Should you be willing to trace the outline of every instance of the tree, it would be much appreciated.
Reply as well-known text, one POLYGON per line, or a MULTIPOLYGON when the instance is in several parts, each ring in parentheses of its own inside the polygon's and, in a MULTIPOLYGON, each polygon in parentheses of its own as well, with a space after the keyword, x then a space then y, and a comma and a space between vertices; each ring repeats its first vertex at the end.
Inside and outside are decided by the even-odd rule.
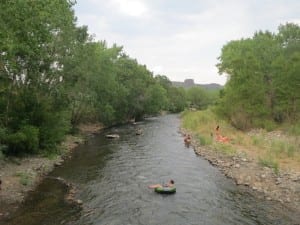
MULTIPOLYGON (((17 0, 15 1, 2 1, 0 5, 0 29, 2 30, 0 38, 0 78, 1 82, 0 103, 1 107, 0 112, 0 126, 6 126, 6 135, 1 141, 8 145, 9 149, 15 149, 15 145, 13 135, 23 133, 25 137, 29 137, 25 132, 33 129, 24 129, 28 126, 36 128, 39 132, 32 132, 38 136, 39 146, 43 148, 52 148, 55 144, 61 140, 68 127, 66 123, 68 119, 64 113, 65 109, 62 106, 64 101, 63 94, 60 90, 63 85, 62 80, 62 70, 63 72, 62 58, 70 52, 70 41, 73 37, 73 33, 75 26, 75 19, 73 10, 71 8, 73 4, 69 1, 60 0, 30 1, 17 0), (54 124, 49 122, 54 120, 54 124)), ((23 142, 32 141, 28 139, 23 139, 23 142)), ((31 151, 30 147, 24 151, 31 151)), ((32 146, 29 142, 26 146, 32 146)))
POLYGON ((187 99, 189 103, 190 107, 191 107, 202 110, 207 108, 210 103, 208 95, 204 89, 199 87, 193 87, 187 90, 187 99))
POLYGON ((299 74, 299 26, 288 24, 280 27, 278 35, 267 32, 258 32, 251 38, 230 42, 222 48, 222 53, 219 59, 218 67, 220 74, 224 73, 228 74, 230 78, 225 87, 223 95, 218 104, 217 111, 229 119, 233 125, 244 130, 251 127, 262 127, 269 126, 272 121, 282 122, 287 118, 294 120, 298 120, 299 110, 299 96, 296 90, 299 89, 299 80, 297 74, 299 74))

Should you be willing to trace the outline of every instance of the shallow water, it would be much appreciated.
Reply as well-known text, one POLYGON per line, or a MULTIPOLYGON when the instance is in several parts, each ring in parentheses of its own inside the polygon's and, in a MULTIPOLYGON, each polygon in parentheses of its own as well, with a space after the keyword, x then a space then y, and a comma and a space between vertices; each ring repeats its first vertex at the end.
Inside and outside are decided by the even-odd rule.
POLYGON ((280 203, 260 200, 244 189, 236 186, 233 182, 222 175, 217 169, 195 154, 193 150, 184 146, 183 138, 179 132, 179 120, 176 114, 150 119, 143 122, 111 129, 89 140, 87 144, 79 146, 73 153, 73 157, 52 172, 49 177, 60 177, 74 184, 78 190, 76 198, 83 200, 82 209, 66 203, 64 197, 67 187, 55 179, 45 179, 41 185, 30 195, 25 203, 7 224, 16 225, 66 224, 79 225, 119 225, 140 224, 151 225, 157 224, 180 225, 219 225, 286 224, 297 224, 300 220, 297 213, 284 208, 280 203), (172 195, 160 195, 146 187, 150 184, 167 182, 171 177, 176 183, 177 193, 172 195), (105 138, 106 133, 119 133, 120 139, 114 140, 105 138), (140 127, 143 131, 143 135, 136 135, 135 130, 140 127))

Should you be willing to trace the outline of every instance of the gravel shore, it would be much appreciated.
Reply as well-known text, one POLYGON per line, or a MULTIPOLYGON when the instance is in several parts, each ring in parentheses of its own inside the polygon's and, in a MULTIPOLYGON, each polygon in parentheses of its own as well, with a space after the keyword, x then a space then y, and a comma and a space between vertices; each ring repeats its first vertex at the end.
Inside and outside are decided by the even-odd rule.
POLYGON ((256 159, 250 158, 238 151, 234 156, 229 156, 221 152, 214 150, 207 146, 202 146, 196 138, 193 138, 193 134, 186 130, 182 129, 182 134, 190 134, 192 137, 191 146, 198 155, 209 161, 212 165, 217 167, 226 176, 234 180, 236 184, 246 186, 259 196, 262 197, 268 201, 279 201, 284 205, 298 211, 300 216, 300 171, 292 171, 294 170, 284 171, 280 170, 277 174, 270 168, 261 166, 256 159))
POLYGON ((65 149, 65 153, 52 159, 45 157, 37 156, 33 156, 22 158, 18 158, 12 157, 0 160, 0 176, 1 182, 0 187, 0 220, 5 218, 11 215, 25 199, 29 191, 35 190, 35 188, 43 178, 57 166, 61 165, 66 157, 71 157, 71 153, 73 149, 85 140, 85 137, 92 135, 100 131, 103 127, 98 124, 87 124, 79 127, 80 131, 80 137, 71 136, 67 136, 65 142, 62 143, 62 148, 65 149))

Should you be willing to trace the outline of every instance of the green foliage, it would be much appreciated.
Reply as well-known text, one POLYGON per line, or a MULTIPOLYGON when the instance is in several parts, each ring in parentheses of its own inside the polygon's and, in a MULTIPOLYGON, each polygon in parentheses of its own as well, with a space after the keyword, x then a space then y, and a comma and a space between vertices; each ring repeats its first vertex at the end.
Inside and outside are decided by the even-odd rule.
POLYGON ((213 113, 208 109, 209 110, 199 111, 195 111, 185 110, 185 111, 181 113, 182 123, 182 125, 184 128, 194 130, 200 125, 205 126, 203 125, 211 124, 214 120, 215 117, 213 113))
POLYGON ((223 47, 221 56, 219 57, 220 63, 217 65, 220 73, 226 73, 230 78, 222 92, 216 108, 216 112, 226 118, 236 127, 243 130, 255 127, 261 127, 271 131, 276 127, 275 123, 290 122, 295 122, 299 120, 300 110, 299 74, 300 68, 300 55, 299 51, 300 47, 300 27, 295 24, 280 25, 278 34, 273 34, 269 32, 256 32, 252 38, 232 41, 223 47))
POLYGON ((236 150, 234 149, 232 145, 228 144, 220 143, 214 143, 213 146, 215 150, 223 153, 229 156, 232 156, 236 154, 236 150))
POLYGON ((115 111, 113 107, 111 105, 107 104, 102 108, 101 107, 101 111, 99 113, 99 117, 101 121, 104 125, 109 125, 116 121, 116 118, 114 117, 115 111))
POLYGON ((292 135, 299 136, 300 136, 300 122, 299 122, 295 124, 294 124, 290 126, 289 125, 288 133, 292 135))
POLYGON ((273 140, 271 143, 271 145, 272 153, 278 155, 282 154, 286 154, 289 157, 293 157, 296 151, 297 147, 297 146, 291 143, 288 143, 284 141, 277 140, 273 140))
POLYGON ((39 145, 39 129, 33 126, 26 125, 22 127, 21 127, 19 131, 13 133, 7 134, 4 138, 4 142, 7 147, 6 154, 10 154, 31 153, 37 153, 39 145))
POLYGON ((170 87, 172 88, 168 89, 168 97, 169 101, 168 106, 168 110, 172 112, 179 113, 177 112, 182 112, 186 107, 187 106, 186 91, 182 88, 170 87))
POLYGON ((254 135, 256 136, 252 136, 252 144, 259 147, 263 147, 264 145, 264 137, 263 137, 259 135, 254 135))
POLYGON ((16 177, 17 175, 20 179, 20 183, 25 186, 27 186, 31 184, 32 183, 32 179, 30 175, 30 174, 23 172, 18 172, 17 174, 16 172, 16 177))
POLYGON ((211 145, 213 142, 213 140, 211 136, 208 136, 210 137, 203 135, 199 135, 198 133, 197 137, 199 140, 200 144, 204 146, 207 145, 211 145))
POLYGON ((46 114, 45 120, 41 126, 40 129, 40 133, 39 137, 40 141, 40 148, 44 150, 45 151, 56 151, 57 144, 64 140, 65 135, 67 134, 70 129, 70 120, 68 112, 58 111, 60 112, 50 114, 46 114))
POLYGON ((262 120, 258 118, 254 118, 256 119, 253 119, 253 124, 255 127, 259 127, 266 130, 266 131, 270 131, 275 130, 278 126, 275 121, 270 120, 266 119, 267 120, 262 120))
POLYGON ((187 90, 187 100, 189 101, 190 107, 202 110, 207 108, 210 103, 211 103, 209 97, 207 93, 203 88, 197 87, 193 87, 187 90))
POLYGON ((271 157, 272 156, 266 156, 268 157, 260 158, 259 159, 259 164, 266 167, 271 168, 272 168, 277 175, 279 172, 279 166, 278 162, 271 157))
POLYGON ((147 88, 146 92, 145 93, 145 98, 144 109, 146 114, 154 114, 166 108, 168 100, 167 97, 167 93, 165 89, 159 84, 154 84, 147 88))
POLYGON ((165 109, 171 112, 175 112, 175 113, 183 111, 187 105, 187 101, 186 92, 183 88, 172 87, 172 83, 166 76, 158 75, 155 78, 156 81, 166 90, 167 104, 165 107, 165 109))

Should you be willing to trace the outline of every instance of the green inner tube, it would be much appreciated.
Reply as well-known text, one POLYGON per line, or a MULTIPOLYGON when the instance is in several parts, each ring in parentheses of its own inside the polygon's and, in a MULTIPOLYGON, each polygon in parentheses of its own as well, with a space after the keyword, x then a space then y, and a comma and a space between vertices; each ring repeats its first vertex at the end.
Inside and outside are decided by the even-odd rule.
POLYGON ((172 194, 176 192, 176 187, 158 187, 154 189, 156 191, 154 192, 165 194, 172 194))

